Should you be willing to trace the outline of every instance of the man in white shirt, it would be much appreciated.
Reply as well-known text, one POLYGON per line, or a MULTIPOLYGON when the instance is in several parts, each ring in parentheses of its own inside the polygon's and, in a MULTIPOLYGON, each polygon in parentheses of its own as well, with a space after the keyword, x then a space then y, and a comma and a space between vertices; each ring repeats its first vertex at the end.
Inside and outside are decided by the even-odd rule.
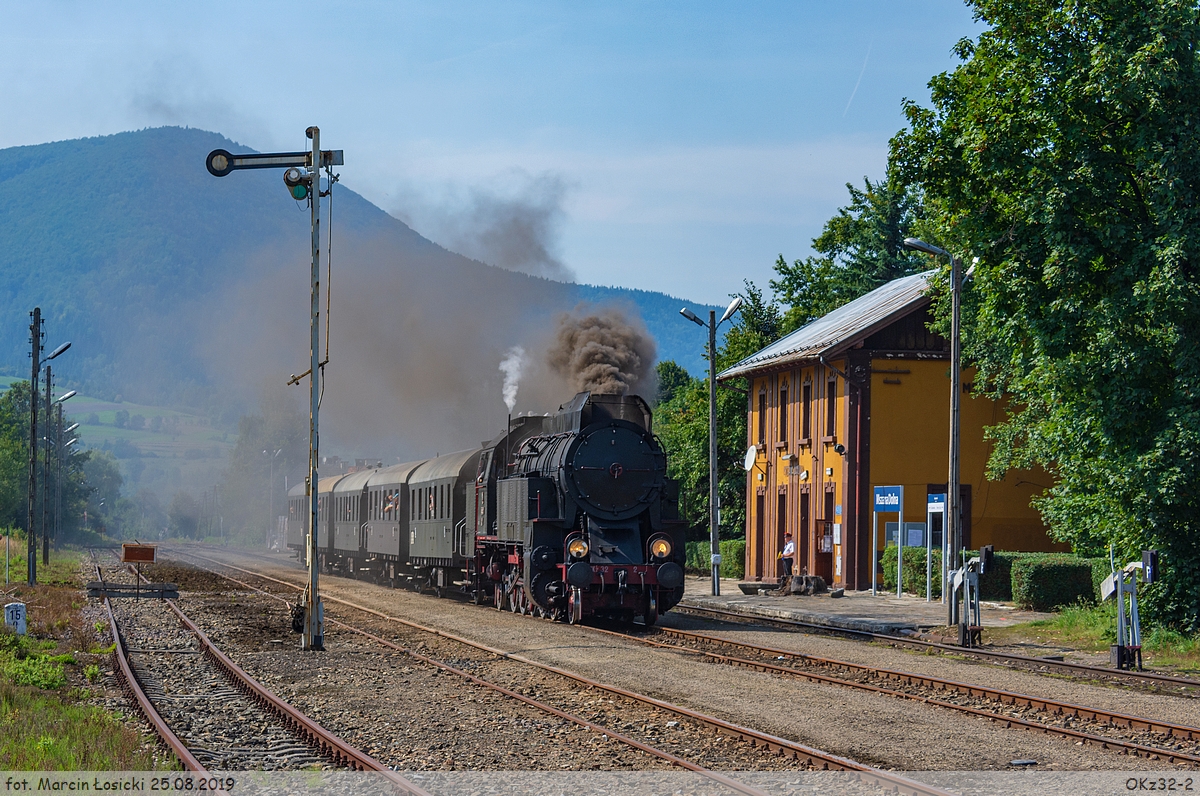
POLYGON ((791 533, 787 532, 784 537, 785 543, 781 555, 781 559, 784 571, 784 577, 791 577, 793 570, 793 564, 795 553, 795 545, 791 533))

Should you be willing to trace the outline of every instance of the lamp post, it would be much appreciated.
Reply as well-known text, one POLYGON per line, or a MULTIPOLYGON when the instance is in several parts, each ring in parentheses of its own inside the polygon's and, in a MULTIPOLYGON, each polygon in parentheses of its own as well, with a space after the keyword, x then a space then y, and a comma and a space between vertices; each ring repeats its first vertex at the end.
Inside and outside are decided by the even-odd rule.
POLYGON ((710 310, 707 325, 686 307, 680 310, 681 315, 708 330, 709 388, 709 474, 710 478, 709 497, 710 552, 712 585, 712 596, 720 596, 720 577, 719 573, 721 560, 719 544, 718 510, 718 474, 716 424, 716 331, 719 326, 735 314, 743 303, 742 297, 736 297, 729 305, 718 322, 714 311, 710 310))
POLYGON ((52 391, 51 368, 48 364, 46 370, 46 414, 49 427, 45 438, 46 442, 43 471, 42 529, 42 565, 48 565, 50 536, 47 520, 50 498, 49 483, 51 459, 51 445, 55 447, 57 453, 57 445, 52 438, 52 434, 55 427, 53 410, 57 406, 61 420, 61 409, 62 403, 77 395, 74 390, 68 392, 51 402, 50 398, 52 391))
POLYGON ((273 503, 274 491, 274 468, 275 460, 283 449, 278 449, 272 454, 265 450, 263 452, 264 456, 269 456, 270 460, 270 478, 268 490, 269 496, 269 519, 266 531, 265 538, 266 549, 271 550, 271 540, 275 519, 273 503))
MULTIPOLYGON (((39 306, 31 314, 31 351, 32 367, 30 385, 29 479, 27 523, 27 581, 30 586, 36 585, 36 573, 37 559, 35 519, 37 492, 37 455, 40 438, 38 428, 38 385, 42 368, 70 348, 69 342, 60 345, 44 360, 40 359, 44 334, 43 329, 44 324, 39 306)), ((51 375, 47 367, 47 386, 51 375)))
POLYGON ((61 477, 64 453, 66 449, 78 442, 78 438, 73 438, 65 443, 62 442, 62 437, 76 430, 80 424, 75 423, 65 429, 62 428, 62 407, 61 402, 58 406, 57 429, 57 464, 56 471, 53 533, 56 543, 59 536, 59 531, 61 511, 61 477))
MULTIPOLYGON (((949 572, 949 560, 957 560, 962 550, 962 536, 960 483, 960 411, 961 377, 960 312, 962 277, 960 260, 945 250, 915 238, 905 238, 904 247, 933 255, 947 257, 951 264, 951 373, 949 458, 944 535, 948 542, 946 559, 943 563, 943 590, 947 589, 945 574, 949 572)), ((948 624, 956 624, 957 600, 947 600, 948 612, 948 624)))

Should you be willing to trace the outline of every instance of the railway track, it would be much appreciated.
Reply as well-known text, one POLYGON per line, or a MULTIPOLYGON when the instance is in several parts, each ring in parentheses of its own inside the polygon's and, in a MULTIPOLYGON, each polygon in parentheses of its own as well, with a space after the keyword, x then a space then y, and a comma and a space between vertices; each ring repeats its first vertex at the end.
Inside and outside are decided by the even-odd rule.
POLYGON ((1200 763, 1200 728, 925 675, 852 663, 798 652, 743 643, 691 631, 657 627, 653 634, 680 640, 686 644, 672 644, 625 632, 593 627, 589 630, 675 651, 702 655, 713 662, 843 687, 853 688, 957 711, 1014 727, 1054 734, 1076 741, 1143 757, 1175 763, 1200 763), (735 650, 754 657, 741 657, 712 651, 716 649, 735 650), (796 665, 780 665, 782 659, 796 665))
MULTIPOLYGON (((694 722, 778 757, 788 758, 811 770, 840 771, 856 774, 859 782, 893 792, 908 794, 945 794, 942 789, 778 737, 764 733, 621 688, 596 681, 551 665, 532 660, 520 654, 495 648, 450 633, 386 614, 371 608, 326 594, 322 599, 356 610, 382 622, 463 645, 497 660, 516 662, 583 686, 594 691, 667 714, 679 720, 694 722)), ((466 663, 460 668, 350 624, 327 617, 326 623, 412 657, 481 686, 502 691, 507 696, 576 722, 592 731, 623 740, 631 746, 682 768, 700 773, 716 782, 744 793, 759 791, 716 772, 708 771, 685 759, 662 751, 624 735, 610 726, 572 715, 466 670, 466 663)), ((287 581, 204 556, 193 551, 185 551, 185 557, 215 565, 224 571, 217 571, 203 564, 194 564, 241 586, 288 604, 288 599, 228 574, 229 570, 294 591, 301 591, 303 587, 287 581)))
POLYGON ((1120 670, 1001 651, 966 647, 847 628, 834 627, 790 619, 746 615, 714 608, 679 605, 672 609, 675 613, 719 620, 737 624, 750 624, 794 628, 815 633, 853 638, 934 653, 970 658, 989 663, 1045 674, 1064 675, 1081 680, 1143 689, 1193 698, 1200 696, 1200 678, 1185 677, 1152 672, 1139 672, 1120 670))
MULTIPOLYGON (((271 692, 225 655, 173 600, 146 600, 135 606, 115 606, 107 596, 103 600, 113 639, 115 668, 124 689, 157 734, 188 771, 205 774, 218 765, 222 771, 247 768, 298 769, 330 765, 351 770, 377 772, 400 791, 419 796, 430 796, 426 791, 328 731, 271 692), (212 720, 206 725, 197 721, 197 714, 212 720), (138 639, 139 647, 128 644, 131 635, 138 639), (222 749, 220 740, 234 741, 222 749), (230 732, 236 737, 219 737, 230 732)), ((98 581, 105 582, 103 567, 94 563, 98 581)))

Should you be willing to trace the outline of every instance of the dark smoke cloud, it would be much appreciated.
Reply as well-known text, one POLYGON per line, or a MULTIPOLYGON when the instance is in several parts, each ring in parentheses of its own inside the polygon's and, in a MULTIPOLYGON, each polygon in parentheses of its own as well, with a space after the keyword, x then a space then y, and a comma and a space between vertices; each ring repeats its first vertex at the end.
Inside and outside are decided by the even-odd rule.
POLYGON ((655 343, 639 319, 630 320, 622 310, 611 308, 590 308, 579 306, 573 312, 558 315, 555 342, 547 352, 547 361, 552 371, 565 377, 574 390, 605 394, 625 394, 645 385, 652 371, 656 355, 655 343))
MULTIPOLYGON (((385 242, 353 240, 336 244, 332 281, 331 344, 321 411, 322 453, 378 459, 388 464, 476 446, 503 430, 508 409, 505 404, 505 375, 499 367, 515 345, 528 351, 514 413, 551 411, 574 394, 571 387, 545 364, 543 353, 553 338, 552 317, 566 305, 563 286, 463 261, 457 266, 442 259, 426 261, 419 253, 397 258, 395 248, 385 242)), ((274 250, 247 259, 246 271, 261 275, 257 281, 237 285, 220 300, 220 320, 203 351, 217 380, 235 390, 267 381, 279 385, 308 368, 308 266, 301 240, 290 263, 282 264, 274 250)), ((288 390, 299 406, 307 407, 308 393, 306 380, 288 390)))
POLYGON ((571 281, 575 275, 563 262, 559 253, 559 234, 565 215, 563 206, 569 187, 563 177, 552 173, 530 176, 523 173, 512 173, 517 185, 509 190, 475 187, 464 197, 457 197, 437 204, 411 197, 394 214, 445 247, 476 260, 510 270, 560 281, 571 281))

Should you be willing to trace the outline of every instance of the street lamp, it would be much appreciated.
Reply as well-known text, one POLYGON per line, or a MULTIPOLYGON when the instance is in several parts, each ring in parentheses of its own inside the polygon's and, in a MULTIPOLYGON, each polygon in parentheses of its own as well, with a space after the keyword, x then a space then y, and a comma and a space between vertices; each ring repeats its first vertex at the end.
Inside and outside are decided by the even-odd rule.
POLYGON ((273 502, 274 492, 274 468, 275 460, 283 449, 281 448, 271 454, 265 449, 262 455, 270 457, 270 480, 268 489, 270 505, 269 512, 269 520, 265 536, 267 549, 271 550, 271 545, 272 527, 275 521, 273 502))
MULTIPOLYGON (((951 264, 951 374, 949 459, 944 537, 948 540, 946 561, 943 566, 943 594, 946 588, 946 575, 949 571, 949 561, 959 558, 962 547, 962 527, 960 513, 960 410, 961 376, 960 312, 962 279, 960 260, 943 249, 915 238, 905 238, 904 247, 936 256, 946 256, 951 264)), ((948 610, 948 624, 956 624, 957 600, 947 600, 948 610)))
POLYGON ((718 321, 714 310, 710 310, 707 325, 694 313, 685 307, 679 313, 689 320, 708 329, 709 389, 709 474, 710 478, 709 513, 712 584, 712 596, 720 596, 720 577, 719 573, 721 560, 719 544, 718 519, 718 477, 716 419, 716 331, 718 326, 733 316, 743 304, 742 297, 735 297, 718 321))

